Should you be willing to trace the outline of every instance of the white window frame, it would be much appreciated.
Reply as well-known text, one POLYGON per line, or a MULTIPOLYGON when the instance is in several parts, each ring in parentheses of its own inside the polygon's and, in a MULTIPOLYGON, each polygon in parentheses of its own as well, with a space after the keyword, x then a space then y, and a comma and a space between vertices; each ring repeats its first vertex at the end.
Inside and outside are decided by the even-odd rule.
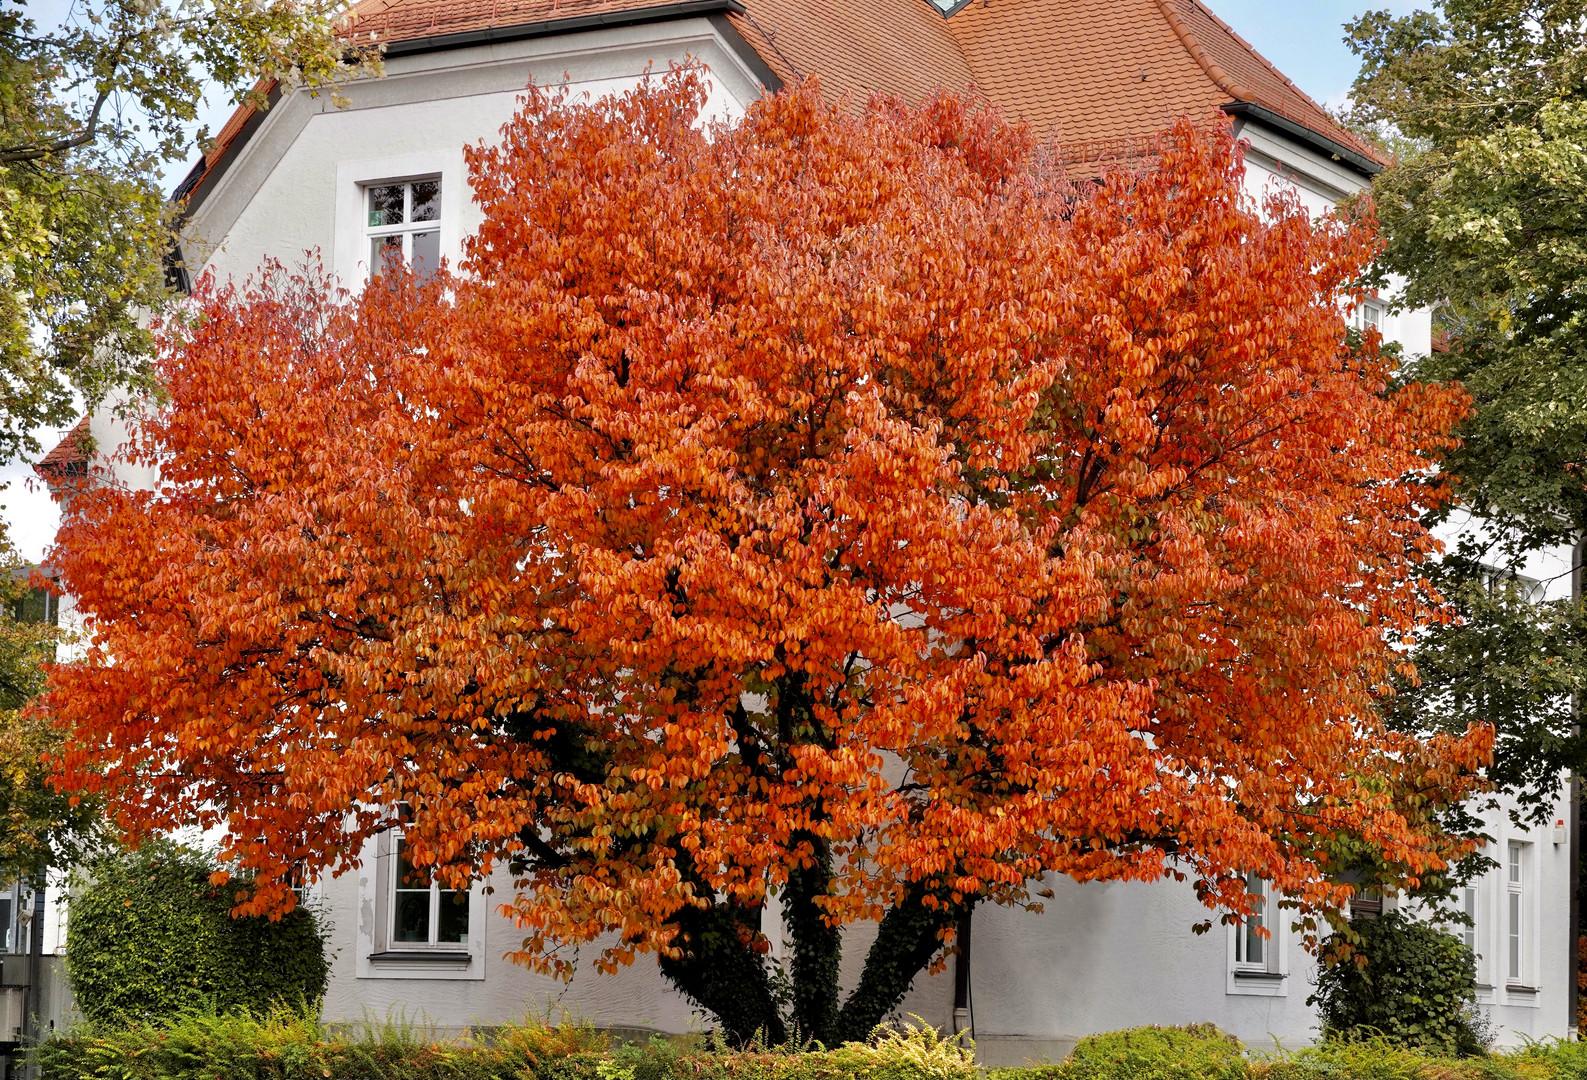
POLYGON ((361 856, 358 874, 359 897, 354 976, 359 979, 406 979, 483 980, 486 976, 486 941, 488 929, 489 902, 481 882, 471 886, 468 896, 468 941, 464 943, 434 943, 438 906, 432 901, 430 943, 396 942, 393 925, 399 830, 392 828, 367 842, 361 856))
POLYGON ((1383 338, 1387 340, 1385 327, 1386 307, 1381 301, 1375 298, 1365 298, 1356 304, 1352 316, 1352 326, 1363 333, 1369 328, 1375 328, 1383 338))
POLYGON ((378 267, 373 253, 372 241, 393 238, 398 240, 401 261, 411 266, 414 260, 414 241, 419 234, 436 233, 438 251, 443 221, 442 212, 447 187, 443 176, 436 175, 397 180, 367 182, 360 184, 365 217, 365 247, 368 252, 367 270, 371 276, 385 267, 378 267), (368 221, 370 201, 373 191, 382 187, 401 187, 403 194, 402 221, 396 224, 373 225, 368 221), (432 182, 439 185, 437 217, 422 222, 413 220, 413 188, 416 183, 432 182))
POLYGON ((1499 875, 1500 925, 1499 969, 1502 973, 1507 1005, 1534 1005, 1538 1004, 1538 974, 1537 845, 1527 840, 1509 839, 1504 847, 1505 859, 1499 875))
POLYGON ((1492 891, 1496 887, 1495 876, 1490 873, 1468 883, 1457 894, 1461 910, 1466 912, 1472 919, 1472 926, 1452 926, 1451 930, 1473 950, 1477 1001, 1482 1004, 1493 1004, 1495 1000, 1495 973, 1496 967, 1494 942, 1496 932, 1492 891))
POLYGON ((454 267, 460 259, 465 215, 471 207, 462 147, 453 150, 402 155, 342 162, 337 165, 335 224, 331 268, 341 286, 355 293, 361 290, 369 278, 369 239, 373 231, 367 226, 367 192, 369 187, 427 179, 441 180, 440 237, 440 257, 454 267))
MULTIPOLYGON (((390 877, 387 886, 390 901, 387 905, 386 920, 387 941, 391 952, 408 951, 467 952, 470 933, 466 932, 463 942, 442 942, 438 940, 442 892, 458 891, 444 888, 433 879, 427 886, 417 887, 399 880, 401 867, 400 852, 404 837, 400 830, 391 832, 392 857, 388 860, 390 877), (422 942, 397 940, 396 916, 397 910, 396 898, 399 892, 427 892, 429 897, 427 939, 422 942)), ((473 926, 472 912, 469 912, 469 932, 473 926)))
POLYGON ((1469 922, 1458 926, 1458 935, 1474 957, 1480 959, 1481 954, 1479 902, 1480 898, 1479 888, 1474 882, 1460 887, 1460 907, 1469 922))
POLYGON ((1480 563, 1478 567, 1485 589, 1491 593, 1514 584, 1522 600, 1529 603, 1541 602, 1545 597, 1546 588, 1541 580, 1511 570, 1480 563))
POLYGON ((1269 933, 1262 943, 1262 958, 1254 961, 1247 958, 1245 947, 1247 928, 1245 919, 1235 920, 1229 927, 1227 959, 1226 993, 1234 995, 1288 997, 1288 937, 1280 903, 1281 895, 1254 874, 1248 877, 1248 891, 1254 885, 1261 889, 1262 902, 1257 917, 1269 933))

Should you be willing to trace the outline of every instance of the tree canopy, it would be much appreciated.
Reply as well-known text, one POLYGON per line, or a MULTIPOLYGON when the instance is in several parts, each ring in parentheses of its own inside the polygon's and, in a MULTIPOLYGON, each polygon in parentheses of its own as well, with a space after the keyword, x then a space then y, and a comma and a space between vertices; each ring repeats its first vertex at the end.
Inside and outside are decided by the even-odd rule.
POLYGON ((173 248, 173 214, 159 185, 160 166, 186 156, 203 133, 193 131, 208 82, 262 102, 269 85, 323 87, 348 73, 345 44, 335 34, 339 0, 254 3, 250 0, 72 0, 58 26, 40 26, 18 2, 0 5, 0 283, 0 461, 33 449, 28 430, 44 424, 62 424, 75 417, 74 388, 92 404, 117 384, 147 386, 151 343, 139 313, 157 309, 167 294, 164 261, 173 248))
POLYGON ((1587 529, 1587 289, 1587 6, 1578 0, 1444 0, 1431 10, 1400 17, 1370 12, 1349 26, 1350 41, 1364 62, 1353 92, 1355 118, 1399 133, 1403 155, 1373 186, 1385 242, 1378 273, 1402 275, 1406 305, 1432 307, 1447 349, 1414 361, 1415 378, 1464 384, 1476 406, 1444 467, 1462 507, 1483 521, 1435 575, 1436 586, 1455 603, 1460 619, 1422 634, 1417 651, 1421 685, 1406 684, 1395 710, 1399 726, 1460 731, 1472 719, 1493 722, 1498 733, 1494 778, 1535 817, 1553 816, 1561 773, 1587 770, 1587 743, 1576 734, 1571 695, 1587 691, 1587 615, 1575 599, 1538 602, 1505 578, 1531 552, 1575 542, 1587 529))
POLYGON ((533 89, 499 145, 470 150, 471 179, 484 219, 459 268, 422 283, 394 272, 347 298, 317 272, 270 268, 249 285, 202 284, 191 317, 164 327, 158 371, 168 398, 141 425, 134 454, 162 468, 157 491, 90 485, 73 498, 54 556, 92 634, 83 660, 53 669, 45 704, 68 735, 62 781, 106 796, 123 830, 226 824, 226 857, 256 877, 248 913, 290 906, 287 872, 347 869, 367 839, 401 821, 413 863, 456 885, 504 867, 517 883, 504 905, 525 934, 517 961, 564 972, 568 945, 603 940, 599 968, 649 956, 734 1036, 862 1037, 893 1008, 975 903, 1038 904, 1042 878, 1187 880, 1213 909, 1247 911, 1246 875, 1258 872, 1313 918, 1351 895, 1330 869, 1341 844, 1366 844, 1406 882, 1465 852, 1426 812, 1469 791, 1491 745, 1485 729, 1421 739, 1384 729, 1376 705, 1426 607, 1416 581, 1434 545, 1418 519, 1441 495, 1424 477, 1468 408, 1459 390, 1395 382, 1393 359, 1347 342, 1338 307, 1377 250, 1370 221, 1315 220, 1290 196, 1249 206, 1229 132, 1182 123, 1163 139, 1157 168, 1078 188, 1049 175, 1027 132, 948 96, 914 109, 880 98, 855 115, 825 104, 812 83, 755 103, 736 125, 701 127, 702 80, 687 71, 587 105, 533 89), (775 891, 791 945, 792 1013, 775 1003, 760 915, 775 891), (839 991, 840 928, 859 919, 880 923, 859 984, 839 991))

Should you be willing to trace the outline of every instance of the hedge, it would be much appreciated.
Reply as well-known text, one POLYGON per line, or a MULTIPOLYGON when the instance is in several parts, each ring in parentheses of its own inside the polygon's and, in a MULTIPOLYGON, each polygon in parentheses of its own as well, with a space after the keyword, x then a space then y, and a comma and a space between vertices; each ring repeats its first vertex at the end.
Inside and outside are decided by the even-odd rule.
POLYGON ((1579 1043, 1537 1044, 1511 1052, 1452 1059, 1392 1045, 1383 1040, 1335 1041, 1295 1052, 1249 1053, 1238 1041, 1207 1024, 1184 1028, 1142 1028, 1087 1037, 1063 1063, 983 1070, 975 1065, 970 1051, 924 1028, 880 1032, 872 1041, 834 1048, 728 1050, 704 1037, 654 1039, 645 1044, 615 1046, 588 1026, 532 1022, 482 1030, 450 1042, 409 1024, 362 1024, 351 1030, 325 1026, 313 1018, 278 1009, 260 1018, 245 1014, 191 1014, 167 1023, 135 1023, 113 1028, 87 1025, 54 1038, 34 1050, 41 1080, 821 1080, 1587 1080, 1587 1047, 1579 1043))
POLYGON ((278 920, 231 917, 235 894, 246 880, 216 888, 210 877, 219 868, 209 855, 156 837, 135 852, 113 851, 90 863, 83 881, 73 887, 69 910, 71 942, 66 961, 78 1007, 90 1019, 107 1024, 160 1020, 200 1009, 265 1009, 278 1002, 294 1005, 314 1001, 324 993, 329 968, 318 921, 303 907, 278 920))

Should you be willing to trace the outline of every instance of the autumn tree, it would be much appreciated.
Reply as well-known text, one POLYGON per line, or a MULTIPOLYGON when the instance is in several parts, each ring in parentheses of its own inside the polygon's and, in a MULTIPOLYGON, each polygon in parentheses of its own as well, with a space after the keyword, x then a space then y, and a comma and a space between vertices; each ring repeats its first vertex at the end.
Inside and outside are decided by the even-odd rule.
POLYGON ((600 969, 645 956, 734 1036, 864 1037, 951 942, 958 918, 977 904, 1032 904, 1049 874, 1085 881, 1187 879, 1214 910, 1246 911, 1246 874, 1261 873, 1312 917, 1350 895, 1327 871, 1340 843, 1364 843, 1409 881, 1462 851, 1424 811, 1466 792, 1489 747, 1484 730, 1422 740, 1383 730, 1375 701, 1423 609, 1414 581, 1433 544, 1417 519, 1440 494, 1424 477, 1466 408, 1459 392, 1396 383, 1389 359, 1346 345, 1340 303, 1376 249, 1369 222, 1315 221, 1287 197, 1248 206, 1228 131, 1180 123, 1152 171, 1071 187, 1045 171, 1027 133, 953 98, 843 112, 805 85, 755 104, 736 126, 701 127, 702 82, 686 72, 590 105, 533 90, 499 145, 469 153, 483 223, 458 270, 422 284, 394 272, 349 299, 312 271, 200 288, 192 317, 165 329, 159 370, 168 398, 142 425, 134 455, 161 467, 158 491, 91 485, 74 498, 54 556, 93 636, 84 660, 54 670, 45 704, 69 736, 62 781, 104 796, 129 834, 193 823, 228 826, 227 857, 258 877, 243 912, 289 907, 288 866, 335 873, 400 816, 414 863, 455 886, 502 868, 516 883, 503 904, 525 935, 514 960, 565 972, 568 946, 599 941, 600 969), (774 1001, 761 918, 769 893, 779 898, 795 994, 789 1016, 774 1001), (858 984, 838 986, 843 926, 878 924, 858 984))

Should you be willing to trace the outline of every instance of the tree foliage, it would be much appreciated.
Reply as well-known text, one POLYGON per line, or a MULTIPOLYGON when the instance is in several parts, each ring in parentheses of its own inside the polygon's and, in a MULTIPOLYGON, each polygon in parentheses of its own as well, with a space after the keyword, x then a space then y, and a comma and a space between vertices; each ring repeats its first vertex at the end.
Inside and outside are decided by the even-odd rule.
POLYGON ((77 1006, 88 1019, 105 1024, 168 1020, 189 1012, 247 1009, 261 1016, 275 1005, 301 1006, 314 1004, 324 992, 329 967, 317 917, 302 907, 275 921, 262 917, 232 918, 231 911, 239 882, 218 886, 210 881, 218 866, 202 853, 156 837, 135 852, 116 851, 101 855, 82 868, 70 900, 71 947, 66 958, 77 1006))
POLYGON ((349 72, 333 21, 342 4, 328 0, 254 3, 250 0, 72 0, 58 26, 40 26, 20 3, 0 6, 0 461, 30 448, 29 428, 72 418, 74 388, 93 403, 118 384, 146 385, 151 342, 138 314, 158 307, 166 294, 164 261, 174 244, 173 213, 159 185, 159 168, 190 153, 198 110, 210 81, 234 90, 239 101, 257 78, 252 94, 261 104, 271 83, 325 85, 349 72))
POLYGON ((45 687, 44 664, 53 657, 61 631, 26 609, 31 590, 20 559, 0 533, 0 881, 36 880, 48 866, 60 866, 93 851, 102 838, 96 800, 62 793, 49 783, 48 755, 60 747, 61 735, 43 716, 26 712, 24 706, 45 687))
POLYGON ((259 876, 245 912, 280 908, 288 866, 343 870, 401 802, 413 861, 453 884, 506 867, 524 964, 565 971, 568 945, 603 940, 599 968, 648 955, 734 1036, 862 1037, 889 1012, 975 903, 1030 904, 1047 873, 1084 880, 1188 878, 1209 907, 1244 911, 1247 873, 1259 872, 1314 917, 1350 895, 1327 869, 1344 839, 1369 845, 1406 882, 1466 850, 1435 827, 1426 808, 1466 794, 1490 746, 1484 730, 1422 740, 1384 730, 1375 708, 1404 636, 1427 614, 1414 583, 1432 544, 1418 519, 1440 496, 1421 480, 1467 408, 1459 391, 1392 383, 1392 360, 1346 343, 1338 303, 1375 252, 1370 222, 1315 221, 1290 197, 1248 206, 1228 131, 1176 127, 1155 171, 1076 189, 1045 173, 1026 133, 949 97, 912 109, 883 99, 850 116, 804 85, 755 105, 737 126, 700 128, 700 78, 683 72, 619 98, 577 105, 534 89, 497 146, 470 151, 472 182, 484 219, 460 270, 423 285, 393 273, 349 300, 313 271, 199 290, 194 318, 166 329, 159 370, 169 400, 142 425, 138 455, 163 470, 158 491, 92 486, 74 497, 55 557, 93 632, 85 659, 53 671, 47 705, 72 740, 59 767, 67 785, 105 794, 127 831, 227 824, 227 858, 259 876), (776 1010, 760 925, 775 890, 791 942, 792 1016, 776 1010), (843 923, 879 923, 860 981, 843 994, 836 981, 843 923))
POLYGON ((1462 431, 1463 443, 1445 462, 1461 505, 1485 520, 1438 576, 1461 616, 1417 647, 1423 686, 1407 686, 1400 721, 1427 729, 1460 729, 1473 718, 1491 719, 1499 731, 1495 776, 1538 819, 1554 813, 1561 769, 1576 774, 1587 768, 1587 746, 1573 731, 1570 695, 1587 690, 1582 608, 1570 599, 1518 605, 1487 586, 1493 568, 1516 569, 1530 551, 1574 543, 1587 529, 1587 290, 1587 6, 1578 0, 1443 0, 1431 10, 1400 17, 1370 12, 1349 26, 1349 40, 1364 62, 1353 92, 1355 118, 1397 130, 1411 150, 1373 186, 1386 242, 1379 272, 1404 276, 1406 304, 1433 307, 1451 348, 1415 363, 1417 378, 1460 382, 1473 394, 1475 409, 1462 431))

